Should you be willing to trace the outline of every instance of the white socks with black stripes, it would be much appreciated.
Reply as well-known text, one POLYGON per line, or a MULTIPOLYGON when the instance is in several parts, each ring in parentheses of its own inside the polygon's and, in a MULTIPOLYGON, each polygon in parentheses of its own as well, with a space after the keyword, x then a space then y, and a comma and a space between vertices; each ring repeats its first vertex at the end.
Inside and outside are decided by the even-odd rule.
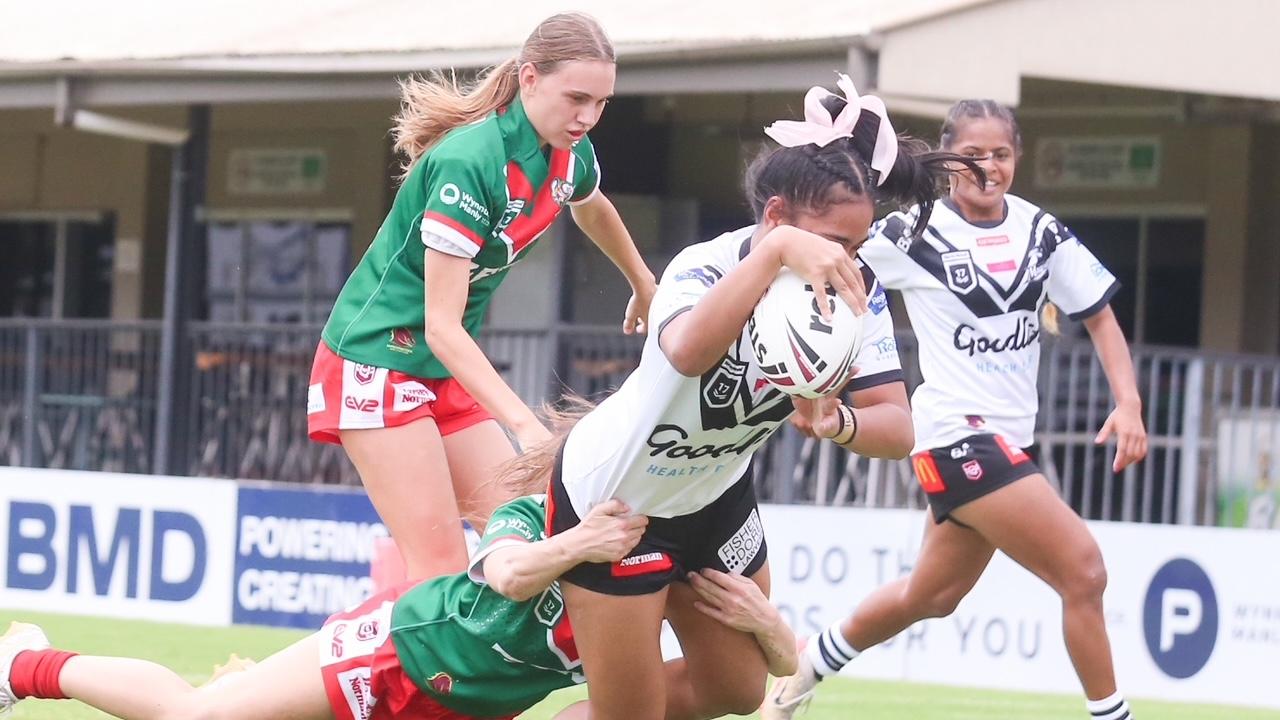
POLYGON ((840 629, 840 623, 836 622, 820 633, 811 637, 805 649, 808 659, 819 679, 838 673, 846 665, 860 654, 845 640, 840 629))
MULTIPOLYGON (((804 649, 805 656, 819 680, 838 673, 841 669, 859 655, 860 651, 853 648, 844 637, 838 621, 821 632, 810 637, 804 649)), ((1129 706, 1122 693, 1118 691, 1106 698, 1098 700, 1086 700, 1086 706, 1092 720, 1134 720, 1135 716, 1131 713, 1129 706)))
POLYGON ((1128 704, 1118 689, 1114 694, 1106 698, 1098 700, 1086 700, 1086 706, 1093 720, 1133 720, 1134 716, 1130 712, 1128 704))

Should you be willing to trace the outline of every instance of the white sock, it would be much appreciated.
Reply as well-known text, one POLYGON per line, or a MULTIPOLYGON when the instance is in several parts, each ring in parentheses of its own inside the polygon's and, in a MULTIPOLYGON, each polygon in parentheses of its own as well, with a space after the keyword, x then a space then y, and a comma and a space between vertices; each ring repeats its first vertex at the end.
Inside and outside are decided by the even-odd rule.
POLYGON ((839 621, 821 632, 811 637, 805 649, 807 656, 819 679, 838 673, 844 666, 861 654, 847 642, 840 631, 839 621))
POLYGON ((1086 706, 1093 720, 1133 720, 1134 716, 1130 711, 1128 705, 1121 692, 1117 690, 1114 694, 1106 698, 1098 700, 1086 700, 1086 706))

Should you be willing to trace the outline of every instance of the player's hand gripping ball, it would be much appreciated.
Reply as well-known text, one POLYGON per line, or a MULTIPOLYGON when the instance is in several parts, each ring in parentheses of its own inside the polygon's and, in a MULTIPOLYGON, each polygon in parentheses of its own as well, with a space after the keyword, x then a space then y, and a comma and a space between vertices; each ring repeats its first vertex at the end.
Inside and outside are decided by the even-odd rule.
POLYGON ((766 379, 784 393, 805 398, 819 398, 840 388, 847 380, 861 345, 862 319, 828 287, 826 296, 831 319, 823 318, 813 288, 795 273, 784 267, 756 306, 747 325, 755 358, 766 379))

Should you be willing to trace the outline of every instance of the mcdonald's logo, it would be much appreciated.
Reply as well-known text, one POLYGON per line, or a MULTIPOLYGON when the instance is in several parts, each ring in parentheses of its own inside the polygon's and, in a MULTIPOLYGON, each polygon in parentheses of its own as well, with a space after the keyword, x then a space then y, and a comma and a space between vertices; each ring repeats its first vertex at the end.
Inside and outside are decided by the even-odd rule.
POLYGON ((945 491, 946 487, 931 452, 926 451, 913 455, 913 467, 918 481, 925 493, 934 494, 945 491))

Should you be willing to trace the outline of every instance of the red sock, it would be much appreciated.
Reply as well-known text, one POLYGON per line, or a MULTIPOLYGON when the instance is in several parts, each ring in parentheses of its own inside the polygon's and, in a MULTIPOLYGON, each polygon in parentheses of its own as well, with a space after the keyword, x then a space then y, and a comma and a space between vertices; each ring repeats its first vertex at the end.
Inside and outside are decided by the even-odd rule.
POLYGON ((23 651, 17 654, 13 661, 10 672, 10 684, 16 698, 67 699, 60 687, 59 677, 63 667, 76 653, 52 649, 23 651))

